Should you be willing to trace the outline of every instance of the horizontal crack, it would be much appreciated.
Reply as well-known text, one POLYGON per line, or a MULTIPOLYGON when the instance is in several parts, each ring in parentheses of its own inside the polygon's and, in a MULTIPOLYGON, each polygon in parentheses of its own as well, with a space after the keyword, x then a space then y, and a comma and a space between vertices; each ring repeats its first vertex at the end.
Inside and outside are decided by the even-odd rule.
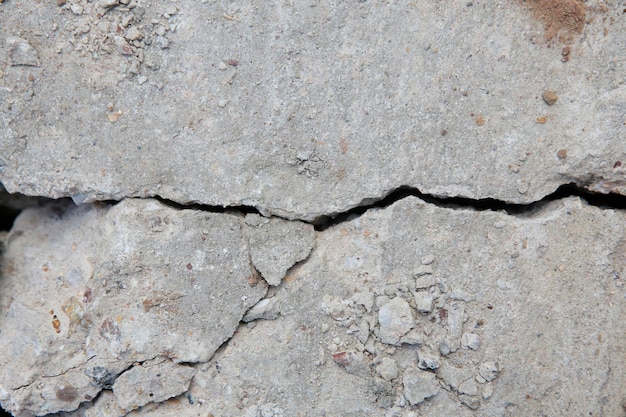
MULTIPOLYGON (((575 183, 568 183, 560 186, 552 193, 536 201, 524 204, 512 203, 492 198, 475 199, 463 197, 444 197, 421 192, 418 188, 409 186, 400 186, 388 192, 385 196, 378 198, 367 198, 355 207, 342 212, 318 216, 311 221, 299 220, 313 225, 316 231, 322 231, 339 224, 360 216, 371 209, 385 208, 409 196, 417 197, 426 202, 442 208, 457 209, 470 209, 478 211, 503 211, 510 215, 528 215, 540 209, 550 202, 574 196, 581 198, 591 205, 604 209, 626 209, 626 195, 612 193, 606 194, 591 191, 575 183)), ((231 206, 206 205, 197 203, 189 204, 184 204, 158 196, 151 197, 169 207, 181 210, 195 210, 214 213, 220 213, 241 216, 248 214, 258 214, 263 216, 262 212, 254 207, 242 205, 231 206)), ((18 215, 20 210, 11 209, 11 218, 1 230, 8 230, 14 218, 18 215)), ((53 200, 42 197, 33 197, 31 206, 42 205, 44 201, 53 200)), ((105 200, 98 203, 114 205, 123 200, 105 200)), ((21 194, 12 194, 7 198, 23 198, 21 194)), ((292 220, 274 214, 271 217, 292 220)), ((4 205, 0 201, 0 213, 4 205)))
POLYGON ((370 209, 385 208, 409 196, 417 197, 426 202, 442 208, 457 209, 472 209, 478 211, 503 211, 510 215, 519 215, 530 214, 543 207, 550 202, 574 196, 584 199, 588 204, 605 209, 626 209, 626 196, 618 194, 609 194, 593 193, 573 183, 560 186, 552 193, 535 202, 524 204, 509 203, 505 201, 491 198, 475 199, 460 197, 441 197, 420 192, 418 188, 407 186, 401 186, 389 192, 385 197, 373 202, 370 198, 367 204, 363 204, 341 213, 331 216, 320 216, 311 222, 317 231, 322 231, 328 228, 362 215, 370 209))

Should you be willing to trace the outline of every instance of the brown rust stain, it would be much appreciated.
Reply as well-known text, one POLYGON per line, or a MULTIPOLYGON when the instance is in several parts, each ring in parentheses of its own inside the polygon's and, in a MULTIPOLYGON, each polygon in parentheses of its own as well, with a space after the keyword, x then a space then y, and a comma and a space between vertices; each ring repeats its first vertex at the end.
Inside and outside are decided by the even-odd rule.
POLYGON ((546 41, 550 41, 557 40, 562 43, 570 43, 574 38, 582 33, 585 24, 587 11, 585 4, 580 0, 520 0, 521 5, 528 9, 534 18, 542 22, 545 32, 544 36, 546 41))

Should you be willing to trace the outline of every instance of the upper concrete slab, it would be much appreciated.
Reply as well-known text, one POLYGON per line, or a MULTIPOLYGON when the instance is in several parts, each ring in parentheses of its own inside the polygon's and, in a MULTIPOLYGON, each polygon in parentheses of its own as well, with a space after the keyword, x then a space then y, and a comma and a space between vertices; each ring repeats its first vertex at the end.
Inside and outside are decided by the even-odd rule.
POLYGON ((445 196, 488 197, 519 203, 535 201, 565 183, 575 182, 595 191, 625 193, 626 119, 626 23, 621 2, 536 1, 500 2, 467 1, 431 2, 237 2, 99 1, 63 0, 59 2, 6 2, 1 4, 0 95, 4 110, 0 114, 0 180, 9 191, 54 197, 71 196, 77 201, 158 195, 171 200, 218 205, 248 205, 289 218, 309 219, 346 210, 403 184, 417 187, 424 192, 445 196))

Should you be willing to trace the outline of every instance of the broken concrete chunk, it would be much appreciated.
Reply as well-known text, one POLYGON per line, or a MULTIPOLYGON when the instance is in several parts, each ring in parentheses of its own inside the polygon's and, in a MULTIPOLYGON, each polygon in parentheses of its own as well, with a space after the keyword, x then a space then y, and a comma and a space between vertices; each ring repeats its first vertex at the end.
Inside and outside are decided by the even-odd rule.
POLYGON ((461 343, 464 348, 468 348, 473 350, 477 350, 480 346, 480 337, 477 335, 473 333, 463 333, 461 340, 461 343))
POLYGON ((386 344, 395 345, 399 343, 401 337, 405 335, 415 324, 410 305, 401 297, 395 297, 381 306, 378 315, 378 320, 380 327, 379 337, 382 342, 386 344))
POLYGON ((75 206, 71 203, 59 202, 40 208, 27 209, 16 219, 3 259, 3 265, 12 265, 12 273, 0 279, 0 305, 7 315, 3 320, 0 344, 0 390, 4 407, 12 412, 29 412, 37 414, 74 410, 86 397, 94 398, 99 391, 112 383, 112 379, 133 363, 164 355, 175 362, 196 362, 208 360, 219 346, 233 334, 245 312, 265 295, 268 286, 263 282, 251 285, 248 278, 256 273, 251 264, 246 236, 242 232, 243 221, 234 216, 173 209, 153 200, 136 200, 128 199, 114 206, 98 205, 75 206))
POLYGON ((273 298, 264 299, 260 301, 251 308, 242 319, 244 322, 248 322, 260 319, 269 320, 273 320, 277 318, 279 314, 279 303, 277 297, 271 297, 273 298))
POLYGON ((447 314, 449 319, 447 320, 448 326, 448 337, 447 342, 451 352, 455 352, 460 346, 461 342, 462 332, 464 317, 464 309, 465 307, 463 303, 453 303, 448 310, 447 314))
POLYGON ((436 376, 430 372, 420 370, 410 365, 404 372, 402 381, 404 389, 404 395, 411 405, 416 405, 437 394, 439 390, 439 387, 436 376))
POLYGON ((418 367, 421 369, 427 370, 425 369, 435 370, 439 367, 440 363, 440 359, 439 355, 427 347, 421 347, 417 354, 418 356, 418 367))
POLYGON ((474 396, 478 395, 478 385, 474 378, 469 378, 461 383, 458 387, 458 391, 459 393, 474 396))
POLYGON ((418 312, 422 314, 428 314, 432 312, 434 307, 434 296, 428 291, 421 291, 414 293, 414 298, 418 312))
POLYGON ((492 361, 488 361, 481 364, 479 368, 479 375, 487 381, 491 381, 495 379, 498 375, 500 371, 500 366, 498 362, 492 361))
POLYGON ((178 395, 184 392, 188 389, 191 379, 197 371, 191 367, 174 363, 168 360, 161 359, 134 366, 120 375, 116 380, 112 388, 118 404, 122 409, 131 410, 135 409, 151 402, 160 402, 178 395))
POLYGON ((274 286, 279 285, 289 269, 296 263, 305 259, 310 253, 314 244, 314 231, 311 225, 299 222, 291 222, 278 219, 267 219, 255 214, 248 214, 245 219, 246 226, 245 231, 249 239, 252 261, 254 265, 268 283, 274 286))
POLYGON ((361 352, 353 350, 334 352, 332 355, 333 360, 338 364, 344 367, 347 372, 358 376, 365 377, 369 375, 369 359, 361 352))
POLYGON ((381 377, 386 381, 390 381, 398 377, 399 371, 397 364, 395 360, 387 357, 386 357, 381 360, 381 362, 377 365, 376 370, 381 377))
POLYGON ((460 394, 459 397, 460 402, 472 410, 477 410, 480 406, 480 400, 478 397, 470 395, 464 394, 460 394))
POLYGON ((6 40, 7 45, 9 49, 9 53, 10 61, 12 66, 41 66, 37 52, 26 39, 13 36, 9 36, 6 40))

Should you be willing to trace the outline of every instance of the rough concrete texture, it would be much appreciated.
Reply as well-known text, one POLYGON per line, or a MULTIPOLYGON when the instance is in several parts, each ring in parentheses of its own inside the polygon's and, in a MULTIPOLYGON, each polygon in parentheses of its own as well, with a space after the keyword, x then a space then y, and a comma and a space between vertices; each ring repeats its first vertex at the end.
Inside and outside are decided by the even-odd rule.
MULTIPOLYGON (((3 312, 0 350, 6 354, 0 360, 2 404, 16 414, 26 410, 38 415, 77 408, 81 402, 90 401, 102 389, 112 384, 114 392, 123 392, 123 399, 116 395, 121 408, 130 410, 149 402, 130 393, 120 379, 130 372, 138 372, 135 364, 161 357, 175 363, 206 362, 222 344, 232 336, 244 314, 266 294, 267 285, 254 267, 246 229, 250 229, 242 219, 232 215, 173 209, 153 200, 128 199, 114 206, 85 205, 78 207, 66 202, 23 212, 7 237, 7 248, 3 260, 4 276, 0 284, 0 298, 3 312)), ((289 221, 300 240, 291 244, 304 250, 303 242, 312 244, 313 227, 289 221)), ((181 393, 180 385, 158 382, 161 392, 151 393, 158 402, 181 393)), ((289 236, 282 235, 277 245, 289 244, 289 236)), ((262 260, 264 251, 257 249, 256 257, 262 260)), ((271 245, 271 235, 265 244, 271 245)))
POLYGON ((626 289, 626 163, 626 24, 624 3, 610 0, 271 2, 160 0, 59 0, 52 2, 0 1, 0 184, 15 196, 0 192, 4 230, 0 241, 0 405, 15 416, 273 416, 626 416, 626 289), (537 203, 560 186, 574 183, 576 195, 537 203), (588 192, 613 194, 605 206, 587 205, 588 192))
POLYGON ((497 199, 522 203, 535 201, 566 183, 575 182, 593 191, 625 193, 624 168, 616 162, 626 158, 626 145, 619 138, 626 134, 625 73, 623 4, 611 1, 417 2, 318 2, 118 1, 63 0, 45 3, 9 1, 2 4, 1 95, 3 100, 0 180, 9 191, 53 197, 72 196, 77 202, 157 195, 171 200, 223 206, 256 206, 262 213, 305 219, 341 212, 406 184, 429 194, 497 199))

